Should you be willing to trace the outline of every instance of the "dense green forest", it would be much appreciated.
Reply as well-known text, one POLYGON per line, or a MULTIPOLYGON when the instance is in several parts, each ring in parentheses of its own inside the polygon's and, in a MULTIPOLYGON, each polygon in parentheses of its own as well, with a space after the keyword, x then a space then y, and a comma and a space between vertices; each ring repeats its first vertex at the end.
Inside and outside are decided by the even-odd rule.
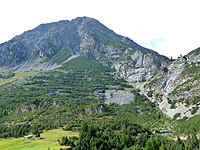
POLYGON ((199 116, 189 119, 185 118, 181 120, 171 119, 164 115, 160 110, 156 104, 152 102, 124 80, 115 76, 115 70, 104 66, 96 62, 80 56, 66 63, 61 67, 52 71, 37 71, 31 76, 23 76, 17 80, 15 73, 7 72, 0 73, 0 79, 5 82, 0 87, 0 138, 16 137, 20 137, 30 133, 38 135, 45 130, 60 128, 71 131, 80 131, 80 138, 73 138, 63 137, 63 139, 59 139, 60 144, 65 145, 69 145, 75 149, 79 150, 112 149, 136 150, 145 149, 149 150, 158 149, 164 150, 167 149, 171 150, 178 149, 199 149, 200 142, 197 137, 199 132, 199 116), (134 100, 128 104, 119 105, 114 103, 109 105, 105 104, 105 94, 106 90, 131 91, 134 95, 134 100), (93 108, 97 109, 99 105, 104 108, 104 112, 98 113, 86 113, 87 108, 93 108), (155 131, 160 131, 167 130, 174 132, 165 134, 154 134, 155 131), (182 141, 178 136, 185 136, 186 140, 182 141))

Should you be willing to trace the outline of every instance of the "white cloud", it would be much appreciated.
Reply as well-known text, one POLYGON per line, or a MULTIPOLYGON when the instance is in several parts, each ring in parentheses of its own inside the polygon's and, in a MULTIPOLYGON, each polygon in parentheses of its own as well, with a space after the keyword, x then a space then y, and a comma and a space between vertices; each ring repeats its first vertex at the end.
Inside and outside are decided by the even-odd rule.
POLYGON ((154 40, 144 42, 142 45, 145 47, 153 49, 159 45, 159 44, 163 44, 165 42, 164 39, 160 38, 156 39, 152 39, 154 40))

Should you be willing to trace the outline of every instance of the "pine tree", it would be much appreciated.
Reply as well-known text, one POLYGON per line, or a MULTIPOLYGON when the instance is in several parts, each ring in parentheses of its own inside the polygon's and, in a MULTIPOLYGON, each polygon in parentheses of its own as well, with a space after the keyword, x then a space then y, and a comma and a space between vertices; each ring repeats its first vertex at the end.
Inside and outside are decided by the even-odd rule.
POLYGON ((166 147, 162 141, 161 147, 160 145, 159 150, 167 150, 166 147))
POLYGON ((156 142, 156 141, 152 135, 147 141, 145 145, 145 150, 158 150, 158 146, 156 142))
POLYGON ((68 141, 67 135, 66 137, 62 137, 62 142, 61 140, 60 145, 68 145, 69 139, 68 141))
POLYGON ((192 148, 194 148, 198 146, 198 140, 195 133, 193 131, 191 140, 192 148))
POLYGON ((35 137, 40 137, 40 132, 39 132, 37 133, 36 133, 35 137))

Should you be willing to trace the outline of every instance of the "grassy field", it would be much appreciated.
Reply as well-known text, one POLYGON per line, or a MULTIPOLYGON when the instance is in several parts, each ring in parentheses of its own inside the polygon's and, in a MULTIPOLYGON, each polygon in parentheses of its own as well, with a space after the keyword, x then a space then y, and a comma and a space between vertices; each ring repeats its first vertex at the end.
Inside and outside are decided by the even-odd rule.
POLYGON ((40 139, 35 138, 35 137, 31 139, 24 139, 23 137, 19 138, 12 138, 4 139, 0 139, 0 150, 58 150, 61 148, 68 148, 65 146, 60 146, 57 141, 59 138, 60 140, 62 136, 69 136, 67 137, 73 136, 77 136, 78 138, 79 133, 77 132, 64 131, 61 129, 53 129, 55 130, 50 130, 46 132, 42 133, 40 139))

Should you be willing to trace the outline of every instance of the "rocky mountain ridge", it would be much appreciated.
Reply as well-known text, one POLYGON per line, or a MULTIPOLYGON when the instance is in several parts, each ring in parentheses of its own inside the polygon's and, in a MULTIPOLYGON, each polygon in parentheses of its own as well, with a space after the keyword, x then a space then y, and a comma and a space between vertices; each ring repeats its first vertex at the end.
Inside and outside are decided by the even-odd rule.
POLYGON ((94 19, 86 17, 79 17, 70 21, 69 20, 52 23, 39 25, 39 26, 32 30, 24 32, 23 34, 15 37, 11 40, 0 45, 0 57, 2 58, 0 61, 0 70, 20 71, 29 70, 51 70, 56 68, 63 62, 75 55, 82 55, 90 59, 92 59, 102 63, 105 65, 116 69, 119 76, 124 78, 131 82, 134 82, 140 80, 146 80, 157 71, 157 70, 166 59, 166 57, 160 55, 156 52, 142 47, 128 38, 118 35, 113 31, 106 27, 98 21, 94 19))

